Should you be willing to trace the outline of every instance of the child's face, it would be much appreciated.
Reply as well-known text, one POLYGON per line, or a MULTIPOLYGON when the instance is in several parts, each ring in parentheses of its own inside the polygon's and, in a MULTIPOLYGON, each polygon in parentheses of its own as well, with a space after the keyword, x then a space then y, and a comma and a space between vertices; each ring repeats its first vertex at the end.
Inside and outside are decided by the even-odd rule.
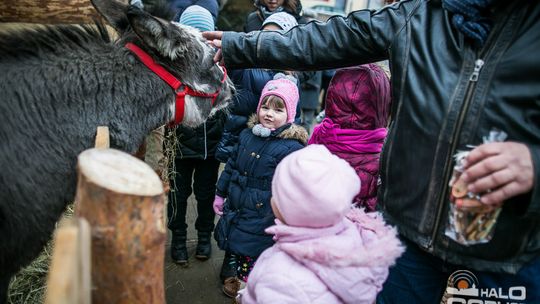
POLYGON ((276 129, 286 124, 287 120, 287 111, 285 107, 278 107, 267 102, 262 104, 259 110, 258 114, 258 118, 259 122, 265 127, 271 129, 276 129))
POLYGON ((284 1, 285 0, 263 0, 264 5, 268 8, 269 11, 273 11, 279 7, 283 5, 284 1))

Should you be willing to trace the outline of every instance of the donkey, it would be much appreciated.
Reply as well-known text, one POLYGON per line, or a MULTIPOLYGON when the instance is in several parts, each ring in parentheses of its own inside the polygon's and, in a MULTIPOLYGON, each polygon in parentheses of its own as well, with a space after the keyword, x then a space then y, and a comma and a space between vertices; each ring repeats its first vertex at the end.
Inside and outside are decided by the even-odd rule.
POLYGON ((226 76, 226 71, 213 62, 214 51, 205 41, 197 30, 161 19, 133 6, 128 6, 113 0, 92 0, 93 5, 118 33, 118 38, 113 41, 100 21, 94 26, 47 26, 43 28, 0 34, 0 287, 0 303, 6 303, 8 281, 20 268, 30 263, 39 253, 50 238, 56 223, 68 203, 73 200, 76 186, 76 159, 79 152, 92 147, 97 125, 109 125, 112 147, 133 153, 152 129, 176 119, 189 126, 196 126, 225 106, 233 93, 232 83, 226 76), (177 91, 188 88, 186 97, 178 93, 141 62, 141 57, 125 46, 135 46, 175 78, 181 80, 182 84, 177 91), (177 106, 179 98, 186 106, 177 106))

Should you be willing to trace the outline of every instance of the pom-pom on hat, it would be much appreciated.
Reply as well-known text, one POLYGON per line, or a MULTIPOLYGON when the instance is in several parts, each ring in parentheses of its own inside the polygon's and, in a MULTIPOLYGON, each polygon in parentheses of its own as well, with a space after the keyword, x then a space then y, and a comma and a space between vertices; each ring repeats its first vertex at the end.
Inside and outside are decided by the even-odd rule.
POLYGON ((295 151, 283 159, 278 165, 275 171, 272 182, 272 193, 276 206, 287 225, 291 226, 315 228, 329 227, 341 221, 345 215, 350 209, 354 198, 360 189, 360 180, 352 167, 344 160, 333 154, 323 145, 310 145, 305 148, 295 151))
POLYGON ((262 25, 263 29, 267 24, 275 24, 280 27, 283 31, 287 31, 294 27, 298 25, 298 23, 295 17, 288 13, 284 12, 277 12, 267 17, 264 21, 262 25))
POLYGON ((179 23, 193 27, 202 31, 213 31, 215 28, 214 20, 210 12, 206 9, 198 5, 193 5, 186 8, 182 13, 178 21, 179 23))
POLYGON ((268 81, 264 87, 257 107, 257 114, 261 106, 262 102, 267 96, 274 95, 279 97, 284 100, 287 113, 287 123, 293 123, 296 115, 296 109, 299 98, 298 88, 296 84, 296 80, 294 77, 285 75, 281 73, 279 73, 274 76, 274 80, 268 81))

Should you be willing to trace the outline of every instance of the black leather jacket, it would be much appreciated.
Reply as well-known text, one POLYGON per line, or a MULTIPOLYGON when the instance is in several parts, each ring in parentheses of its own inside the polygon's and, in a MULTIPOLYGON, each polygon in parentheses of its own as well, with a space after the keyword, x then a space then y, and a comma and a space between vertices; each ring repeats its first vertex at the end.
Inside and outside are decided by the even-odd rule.
POLYGON ((400 233, 423 248, 446 261, 473 269, 515 273, 527 262, 540 255, 540 55, 540 5, 538 1, 499 1, 503 7, 498 7, 493 10, 495 25, 484 47, 478 50, 452 27, 449 13, 442 9, 441 0, 404 0, 376 11, 362 10, 351 13, 347 18, 333 17, 326 23, 311 22, 284 33, 270 32, 234 33, 226 32, 223 37, 223 51, 225 64, 230 68, 265 67, 299 70, 306 69, 316 70, 354 65, 389 59, 392 74, 393 118, 388 138, 381 157, 381 175, 383 183, 379 191, 380 208, 389 221, 397 226, 400 233), (496 227, 494 238, 485 245, 461 246, 444 235, 449 203, 448 185, 453 165, 452 155, 467 145, 478 145, 493 127, 503 130, 509 135, 507 140, 524 143, 529 147, 534 162, 534 186, 531 192, 506 201, 496 227))

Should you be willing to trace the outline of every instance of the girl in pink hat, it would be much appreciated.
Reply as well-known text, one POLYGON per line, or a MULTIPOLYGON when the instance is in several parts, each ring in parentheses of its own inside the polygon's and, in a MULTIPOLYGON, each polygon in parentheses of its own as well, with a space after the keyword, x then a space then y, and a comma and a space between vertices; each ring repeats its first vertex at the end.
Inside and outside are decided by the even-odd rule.
POLYGON ((231 278, 225 279, 223 290, 228 296, 235 297, 240 286, 240 280, 246 282, 250 271, 258 256, 273 244, 272 236, 266 234, 264 230, 273 224, 274 218, 270 204, 272 178, 277 164, 287 155, 304 147, 307 142, 307 131, 293 123, 299 96, 297 85, 283 74, 278 74, 278 78, 268 82, 263 89, 256 112, 248 122, 248 128, 241 132, 239 136, 239 141, 227 163, 218 181, 214 205, 214 209, 221 217, 216 227, 214 235, 219 247, 223 250, 233 253, 237 268, 237 278, 231 278))
POLYGON ((366 213, 361 209, 351 209, 351 203, 360 188, 360 180, 354 171, 347 162, 332 154, 324 145, 311 145, 289 155, 277 166, 272 183, 272 198, 271 205, 277 218, 276 225, 269 227, 265 232, 274 235, 275 245, 263 252, 253 270, 246 288, 239 292, 238 301, 243 304, 262 303, 322 303, 326 304, 339 303, 372 304, 388 275, 388 269, 402 253, 403 249, 396 235, 396 230, 386 225, 378 213, 366 213))

